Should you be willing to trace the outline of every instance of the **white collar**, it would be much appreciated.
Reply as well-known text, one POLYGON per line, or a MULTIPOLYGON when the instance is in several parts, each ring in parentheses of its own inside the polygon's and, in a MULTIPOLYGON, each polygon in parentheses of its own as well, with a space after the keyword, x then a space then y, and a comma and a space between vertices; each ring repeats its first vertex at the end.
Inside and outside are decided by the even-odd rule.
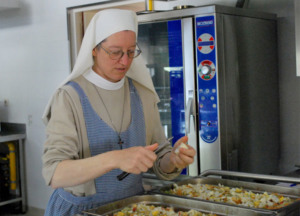
POLYGON ((99 75, 91 68, 87 70, 83 75, 87 80, 99 87, 108 90, 117 90, 121 88, 124 85, 125 77, 118 82, 117 83, 111 82, 105 79, 99 75))

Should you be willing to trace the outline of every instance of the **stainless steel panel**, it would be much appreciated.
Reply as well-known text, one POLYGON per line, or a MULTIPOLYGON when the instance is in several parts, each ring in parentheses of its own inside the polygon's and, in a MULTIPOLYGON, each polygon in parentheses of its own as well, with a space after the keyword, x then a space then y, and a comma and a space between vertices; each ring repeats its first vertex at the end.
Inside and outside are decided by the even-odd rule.
POLYGON ((296 41, 295 39, 296 47, 296 75, 299 76, 300 76, 300 12, 299 14, 300 8, 300 1, 298 0, 294 0, 295 16, 295 35, 296 41))
MULTIPOLYGON (((200 178, 196 177, 185 180, 176 183, 178 186, 190 184, 203 184, 216 185, 221 184, 228 187, 232 188, 236 187, 245 189, 246 190, 250 190, 256 193, 261 193, 265 192, 272 193, 277 193, 290 198, 295 199, 300 198, 300 189, 296 188, 283 187, 272 185, 262 184, 232 180, 224 179, 208 178, 204 177, 200 178)), ((254 208, 250 208, 238 205, 233 205, 225 203, 219 203, 227 206, 237 206, 241 208, 249 209, 257 211, 270 212, 274 213, 274 214, 279 216, 295 214, 293 215, 300 215, 300 199, 294 203, 286 207, 280 208, 282 209, 270 210, 260 209, 254 208)), ((173 184, 168 185, 152 192, 153 193, 168 195, 174 197, 180 197, 182 196, 173 195, 164 193, 164 191, 169 191, 167 190, 173 189, 173 184)), ((195 200, 201 200, 201 199, 189 197, 185 197, 186 199, 195 200)), ((218 202, 208 201, 207 202, 217 203, 218 202)))
POLYGON ((273 174, 277 172, 279 159, 279 89, 277 63, 276 22, 271 20, 257 19, 246 17, 240 17, 228 15, 217 15, 218 39, 218 56, 219 66, 218 70, 220 109, 220 126, 222 153, 222 169, 254 173, 273 174))
POLYGON ((274 20, 276 19, 276 15, 269 13, 262 13, 257 11, 245 10, 239 8, 229 7, 217 5, 213 5, 211 6, 207 6, 191 8, 179 10, 168 11, 151 13, 149 14, 138 14, 138 21, 140 22, 159 21, 157 20, 171 19, 180 17, 182 18, 189 17, 201 14, 203 15, 207 14, 216 13, 221 13, 235 15, 239 16, 252 17, 264 19, 269 19, 274 20))
POLYGON ((207 213, 213 212, 219 216, 232 215, 254 216, 265 215, 274 215, 271 213, 259 211, 254 211, 247 209, 216 204, 203 201, 198 201, 180 198, 168 196, 158 195, 142 195, 140 196, 135 196, 131 197, 102 206, 98 208, 93 209, 83 212, 87 215, 106 215, 111 216, 115 212, 122 209, 127 206, 140 203, 158 205, 166 207, 167 206, 173 206, 175 211, 178 210, 183 210, 185 211, 190 209, 194 209, 202 212, 207 213))
POLYGON ((221 152, 221 166, 223 170, 227 170, 238 171, 238 163, 237 159, 239 143, 241 143, 240 132, 240 88, 239 65, 236 40, 236 34, 238 34, 238 30, 235 24, 230 22, 226 26, 224 19, 224 15, 218 14, 220 15, 216 15, 217 22, 218 54, 218 65, 219 107, 219 112, 221 152))
MULTIPOLYGON (((188 144, 194 148, 199 153, 197 142, 198 132, 197 122, 198 123, 197 119, 196 110, 196 105, 195 88, 196 90, 195 81, 194 53, 193 22, 192 18, 186 18, 182 20, 182 37, 183 45, 182 43, 183 55, 183 63, 184 85, 185 121, 185 128, 186 134, 189 139, 188 144)), ((190 165, 187 169, 188 175, 195 176, 199 175, 199 164, 200 160, 199 158, 200 154, 196 154, 194 158, 194 163, 190 165)))
POLYGON ((208 170, 201 173, 200 177, 206 177, 211 175, 222 176, 238 177, 259 180, 268 180, 278 182, 285 182, 296 183, 300 183, 300 178, 298 178, 282 176, 269 175, 255 174, 250 173, 236 172, 221 170, 208 170))

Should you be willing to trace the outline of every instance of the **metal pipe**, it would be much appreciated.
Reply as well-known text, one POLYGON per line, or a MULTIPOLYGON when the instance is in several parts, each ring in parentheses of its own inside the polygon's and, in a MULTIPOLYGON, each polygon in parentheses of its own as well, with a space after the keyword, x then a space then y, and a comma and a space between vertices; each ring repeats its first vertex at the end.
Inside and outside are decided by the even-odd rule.
POLYGON ((146 10, 149 11, 153 11, 153 0, 145 0, 146 6, 146 10))
POLYGON ((25 173, 25 164, 24 153, 24 149, 23 145, 24 145, 23 139, 19 139, 18 146, 19 157, 20 169, 20 180, 22 201, 22 211, 25 212, 27 211, 27 201, 26 190, 25 173))
POLYGON ((225 176, 237 177, 246 178, 256 179, 265 180, 279 181, 296 183, 300 183, 300 178, 286 177, 282 176, 268 175, 258 174, 239 172, 230 171, 220 170, 206 170, 200 174, 201 177, 205 177, 210 175, 225 176))
POLYGON ((9 155, 6 157, 9 158, 10 174, 10 180, 11 190, 16 190, 16 156, 15 147, 13 143, 6 143, 6 144, 8 147, 9 151, 9 155))

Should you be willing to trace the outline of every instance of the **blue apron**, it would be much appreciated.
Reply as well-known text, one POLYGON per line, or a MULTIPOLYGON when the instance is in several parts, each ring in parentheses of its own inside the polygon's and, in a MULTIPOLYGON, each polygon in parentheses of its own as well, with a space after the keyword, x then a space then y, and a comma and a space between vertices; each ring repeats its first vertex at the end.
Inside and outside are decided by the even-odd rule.
MULTIPOLYGON (((61 188, 55 190, 51 197, 44 216, 72 216, 75 214, 81 214, 82 211, 98 207, 101 205, 141 193, 144 191, 142 184, 142 175, 131 174, 120 182, 116 177, 124 171, 119 169, 115 169, 95 179, 96 194, 84 197, 79 197, 75 196, 70 193, 65 191, 61 188)), ((66 84, 73 87, 79 95, 82 107, 86 125, 87 133, 91 154, 93 156, 115 150, 120 150, 120 147, 118 143, 118 136, 115 130, 105 123, 93 109, 86 95, 80 86, 75 82, 70 82, 66 84)), ((130 90, 131 108, 131 122, 129 128, 120 134, 121 138, 124 143, 122 144, 123 148, 129 148, 135 146, 145 146, 146 138, 144 117, 142 104, 137 91, 133 84, 131 79, 128 78, 130 90)))

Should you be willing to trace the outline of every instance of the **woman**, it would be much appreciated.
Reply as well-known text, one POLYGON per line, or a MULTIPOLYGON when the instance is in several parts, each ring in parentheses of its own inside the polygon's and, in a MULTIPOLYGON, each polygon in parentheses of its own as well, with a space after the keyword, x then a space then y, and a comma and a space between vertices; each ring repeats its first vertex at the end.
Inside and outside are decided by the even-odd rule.
MULTIPOLYGON (((81 48, 72 73, 60 86, 50 101, 42 118, 47 125, 47 139, 44 145, 43 165, 43 175, 47 185, 51 185, 55 190, 49 202, 45 215, 73 215, 87 209, 94 208, 107 203, 143 192, 141 173, 151 168, 160 179, 170 180, 179 175, 182 169, 192 163, 196 151, 191 147, 187 149, 181 149, 179 155, 175 154, 171 146, 165 147, 157 156, 153 151, 158 147, 158 143, 163 144, 166 140, 160 121, 157 106, 158 98, 147 70, 140 54, 140 49, 136 43, 137 37, 137 19, 134 12, 123 10, 112 9, 99 12, 92 19, 86 31, 81 48), (116 177, 124 171, 132 174, 120 182, 116 177)), ((174 149, 182 142, 187 142, 187 137, 183 137, 175 143, 174 149)))

